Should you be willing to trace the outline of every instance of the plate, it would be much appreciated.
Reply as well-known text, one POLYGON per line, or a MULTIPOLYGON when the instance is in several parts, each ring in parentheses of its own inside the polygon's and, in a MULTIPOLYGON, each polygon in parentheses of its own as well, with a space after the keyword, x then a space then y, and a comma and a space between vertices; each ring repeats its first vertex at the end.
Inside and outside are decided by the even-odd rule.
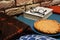
MULTIPOLYGON (((15 17, 16 19, 21 21, 29 25, 33 31, 37 33, 37 34, 50 36, 60 36, 60 33, 52 35, 46 34, 41 33, 35 30, 34 27, 34 22, 36 21, 28 19, 23 17, 24 16, 18 16, 20 17, 15 17)), ((56 14, 52 14, 48 19, 57 20, 59 23, 60 21, 60 15, 56 14)))
POLYGON ((47 36, 53 36, 51 37, 56 36, 60 36, 60 33, 54 34, 48 34, 40 32, 39 32, 35 29, 32 27, 30 28, 34 29, 32 30, 38 34, 44 35, 47 36))

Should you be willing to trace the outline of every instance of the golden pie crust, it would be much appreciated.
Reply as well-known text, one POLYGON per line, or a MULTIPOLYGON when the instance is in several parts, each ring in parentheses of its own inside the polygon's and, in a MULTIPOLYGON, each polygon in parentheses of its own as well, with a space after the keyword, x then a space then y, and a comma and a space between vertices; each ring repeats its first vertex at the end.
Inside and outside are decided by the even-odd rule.
POLYGON ((49 34, 54 34, 59 32, 60 28, 59 23, 55 20, 51 20, 45 19, 47 20, 39 20, 34 23, 34 28, 38 30, 39 31, 49 34))

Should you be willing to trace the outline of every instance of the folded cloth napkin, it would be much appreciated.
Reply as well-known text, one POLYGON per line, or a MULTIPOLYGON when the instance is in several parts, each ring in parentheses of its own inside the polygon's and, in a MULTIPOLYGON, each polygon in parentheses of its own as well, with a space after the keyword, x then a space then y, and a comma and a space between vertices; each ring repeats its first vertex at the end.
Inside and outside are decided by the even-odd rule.
POLYGON ((53 13, 54 11, 55 13, 60 14, 60 6, 49 6, 49 8, 53 9, 53 13))
POLYGON ((17 40, 58 40, 56 39, 51 37, 39 35, 33 34, 31 35, 26 35, 22 36, 17 40))

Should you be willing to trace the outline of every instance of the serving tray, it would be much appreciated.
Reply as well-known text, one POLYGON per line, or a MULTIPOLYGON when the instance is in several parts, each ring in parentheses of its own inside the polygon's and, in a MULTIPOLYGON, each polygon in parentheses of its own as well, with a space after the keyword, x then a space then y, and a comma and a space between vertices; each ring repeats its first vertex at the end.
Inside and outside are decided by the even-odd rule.
MULTIPOLYGON (((24 16, 19 16, 14 18, 19 19, 17 20, 21 21, 29 25, 30 25, 31 29, 38 34, 50 36, 60 36, 60 33, 52 35, 48 34, 44 34, 36 31, 34 28, 34 22, 36 21, 28 19, 23 17, 24 16)), ((56 14, 52 14, 48 19, 57 20, 59 23, 60 21, 60 15, 56 14)))

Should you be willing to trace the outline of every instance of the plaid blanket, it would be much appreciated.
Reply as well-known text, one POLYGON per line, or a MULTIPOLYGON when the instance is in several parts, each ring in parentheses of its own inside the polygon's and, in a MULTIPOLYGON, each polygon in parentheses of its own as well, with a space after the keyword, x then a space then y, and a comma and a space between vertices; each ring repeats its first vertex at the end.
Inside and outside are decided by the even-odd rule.
POLYGON ((9 40, 10 39, 14 36, 18 34, 20 34, 21 35, 26 28, 27 30, 28 25, 20 21, 19 21, 12 17, 6 15, 2 13, 0 13, 0 40, 9 40))

